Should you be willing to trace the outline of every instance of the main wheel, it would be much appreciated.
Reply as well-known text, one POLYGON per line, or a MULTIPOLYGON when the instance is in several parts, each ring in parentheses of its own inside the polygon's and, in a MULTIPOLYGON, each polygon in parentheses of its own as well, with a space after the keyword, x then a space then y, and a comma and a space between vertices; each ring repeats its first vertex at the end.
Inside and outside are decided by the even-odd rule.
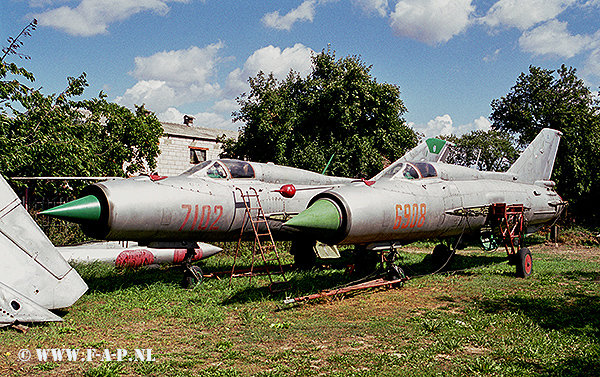
POLYGON ((434 248, 432 252, 431 263, 433 271, 436 272, 445 270, 449 267, 453 254, 452 250, 448 246, 440 244, 434 248))
POLYGON ((521 248, 516 255, 516 275, 522 278, 526 278, 530 276, 532 272, 532 258, 530 250, 527 248, 521 248))
POLYGON ((203 279, 203 273, 200 267, 198 266, 192 266, 189 268, 191 269, 184 272, 184 280, 183 284, 185 288, 192 288, 196 285, 201 283, 203 279))

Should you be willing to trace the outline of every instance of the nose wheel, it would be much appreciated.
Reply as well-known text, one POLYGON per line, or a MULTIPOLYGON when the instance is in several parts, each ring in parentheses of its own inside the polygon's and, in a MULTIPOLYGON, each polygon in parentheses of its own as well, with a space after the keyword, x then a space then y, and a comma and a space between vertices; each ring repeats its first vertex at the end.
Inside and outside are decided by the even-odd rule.
POLYGON ((184 277, 183 283, 182 284, 184 288, 192 288, 196 285, 201 283, 203 279, 203 272, 199 266, 192 266, 191 262, 196 253, 194 248, 187 248, 185 256, 182 262, 182 266, 184 277))

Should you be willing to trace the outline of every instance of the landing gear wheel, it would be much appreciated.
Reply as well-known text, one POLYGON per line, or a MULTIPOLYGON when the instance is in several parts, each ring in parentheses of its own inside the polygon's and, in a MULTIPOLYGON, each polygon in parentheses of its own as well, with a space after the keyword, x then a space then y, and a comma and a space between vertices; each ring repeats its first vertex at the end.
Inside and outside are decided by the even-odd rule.
POLYGON ((377 271, 378 257, 377 253, 375 251, 369 250, 364 246, 360 245, 356 245, 353 252, 353 259, 355 267, 354 271, 359 277, 363 277, 372 274, 377 271))
MULTIPOLYGON (((392 265, 388 267, 387 274, 387 279, 390 281, 402 279, 404 279, 406 276, 403 270, 399 266, 395 265, 392 265)), ((402 285, 402 282, 398 282, 400 283, 392 284, 396 287, 402 285)))
POLYGON ((192 288, 196 285, 202 283, 203 277, 203 273, 200 267, 198 266, 191 266, 190 268, 185 270, 184 275, 184 280, 183 284, 185 288, 192 288))
POLYGON ((433 250, 431 258, 431 265, 434 272, 437 272, 445 270, 449 267, 452 258, 454 254, 452 250, 447 246, 443 244, 438 244, 433 250))
POLYGON ((521 278, 526 278, 530 276, 532 272, 532 258, 530 250, 527 248, 521 248, 516 255, 516 275, 521 278))
POLYGON ((316 256, 315 252, 313 248, 316 242, 315 240, 293 240, 291 247, 290 252, 294 257, 294 268, 300 270, 308 270, 314 267, 316 262, 316 256))

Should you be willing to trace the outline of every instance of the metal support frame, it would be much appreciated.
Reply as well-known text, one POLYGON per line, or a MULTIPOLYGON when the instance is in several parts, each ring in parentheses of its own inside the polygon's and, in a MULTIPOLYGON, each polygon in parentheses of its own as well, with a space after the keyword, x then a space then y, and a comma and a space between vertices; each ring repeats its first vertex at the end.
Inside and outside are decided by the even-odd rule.
POLYGON ((524 230, 524 213, 526 209, 523 204, 508 205, 505 203, 495 203, 490 206, 489 215, 490 222, 493 227, 497 226, 503 241, 506 250, 509 257, 516 254, 523 244, 524 230))
POLYGON ((245 212, 235 254, 230 281, 235 276, 249 276, 251 280, 254 275, 254 268, 256 259, 257 249, 264 264, 263 270, 270 280, 269 291, 276 292, 284 291, 290 288, 290 284, 285 276, 277 248, 264 213, 257 190, 251 187, 245 193, 240 187, 235 188, 239 192, 245 207, 245 212), (252 251, 252 261, 250 271, 243 274, 236 274, 235 267, 243 236, 248 220, 250 223, 255 236, 252 251), (281 281, 274 281, 272 274, 281 275, 281 281), (255 201, 254 206, 251 200, 255 201), (274 265, 269 263, 275 262, 274 265))

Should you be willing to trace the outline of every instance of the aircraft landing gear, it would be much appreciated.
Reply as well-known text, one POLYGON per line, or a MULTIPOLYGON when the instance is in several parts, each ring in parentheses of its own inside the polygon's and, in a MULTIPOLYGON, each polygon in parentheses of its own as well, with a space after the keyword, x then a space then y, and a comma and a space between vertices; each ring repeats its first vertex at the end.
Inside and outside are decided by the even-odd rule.
POLYGON ((353 251, 354 271, 353 271, 357 276, 362 277, 367 276, 374 273, 377 269, 379 260, 377 252, 367 249, 365 245, 356 245, 353 251))
POLYGON ((301 270, 308 270, 315 266, 316 260, 316 255, 313 248, 316 242, 315 240, 305 240, 297 239, 292 241, 290 252, 294 257, 294 268, 301 270))
POLYGON ((194 248, 187 248, 185 256, 182 262, 182 267, 184 276, 183 285, 186 289, 192 288, 196 285, 201 283, 203 279, 203 272, 199 266, 192 266, 191 262, 196 253, 194 248))

